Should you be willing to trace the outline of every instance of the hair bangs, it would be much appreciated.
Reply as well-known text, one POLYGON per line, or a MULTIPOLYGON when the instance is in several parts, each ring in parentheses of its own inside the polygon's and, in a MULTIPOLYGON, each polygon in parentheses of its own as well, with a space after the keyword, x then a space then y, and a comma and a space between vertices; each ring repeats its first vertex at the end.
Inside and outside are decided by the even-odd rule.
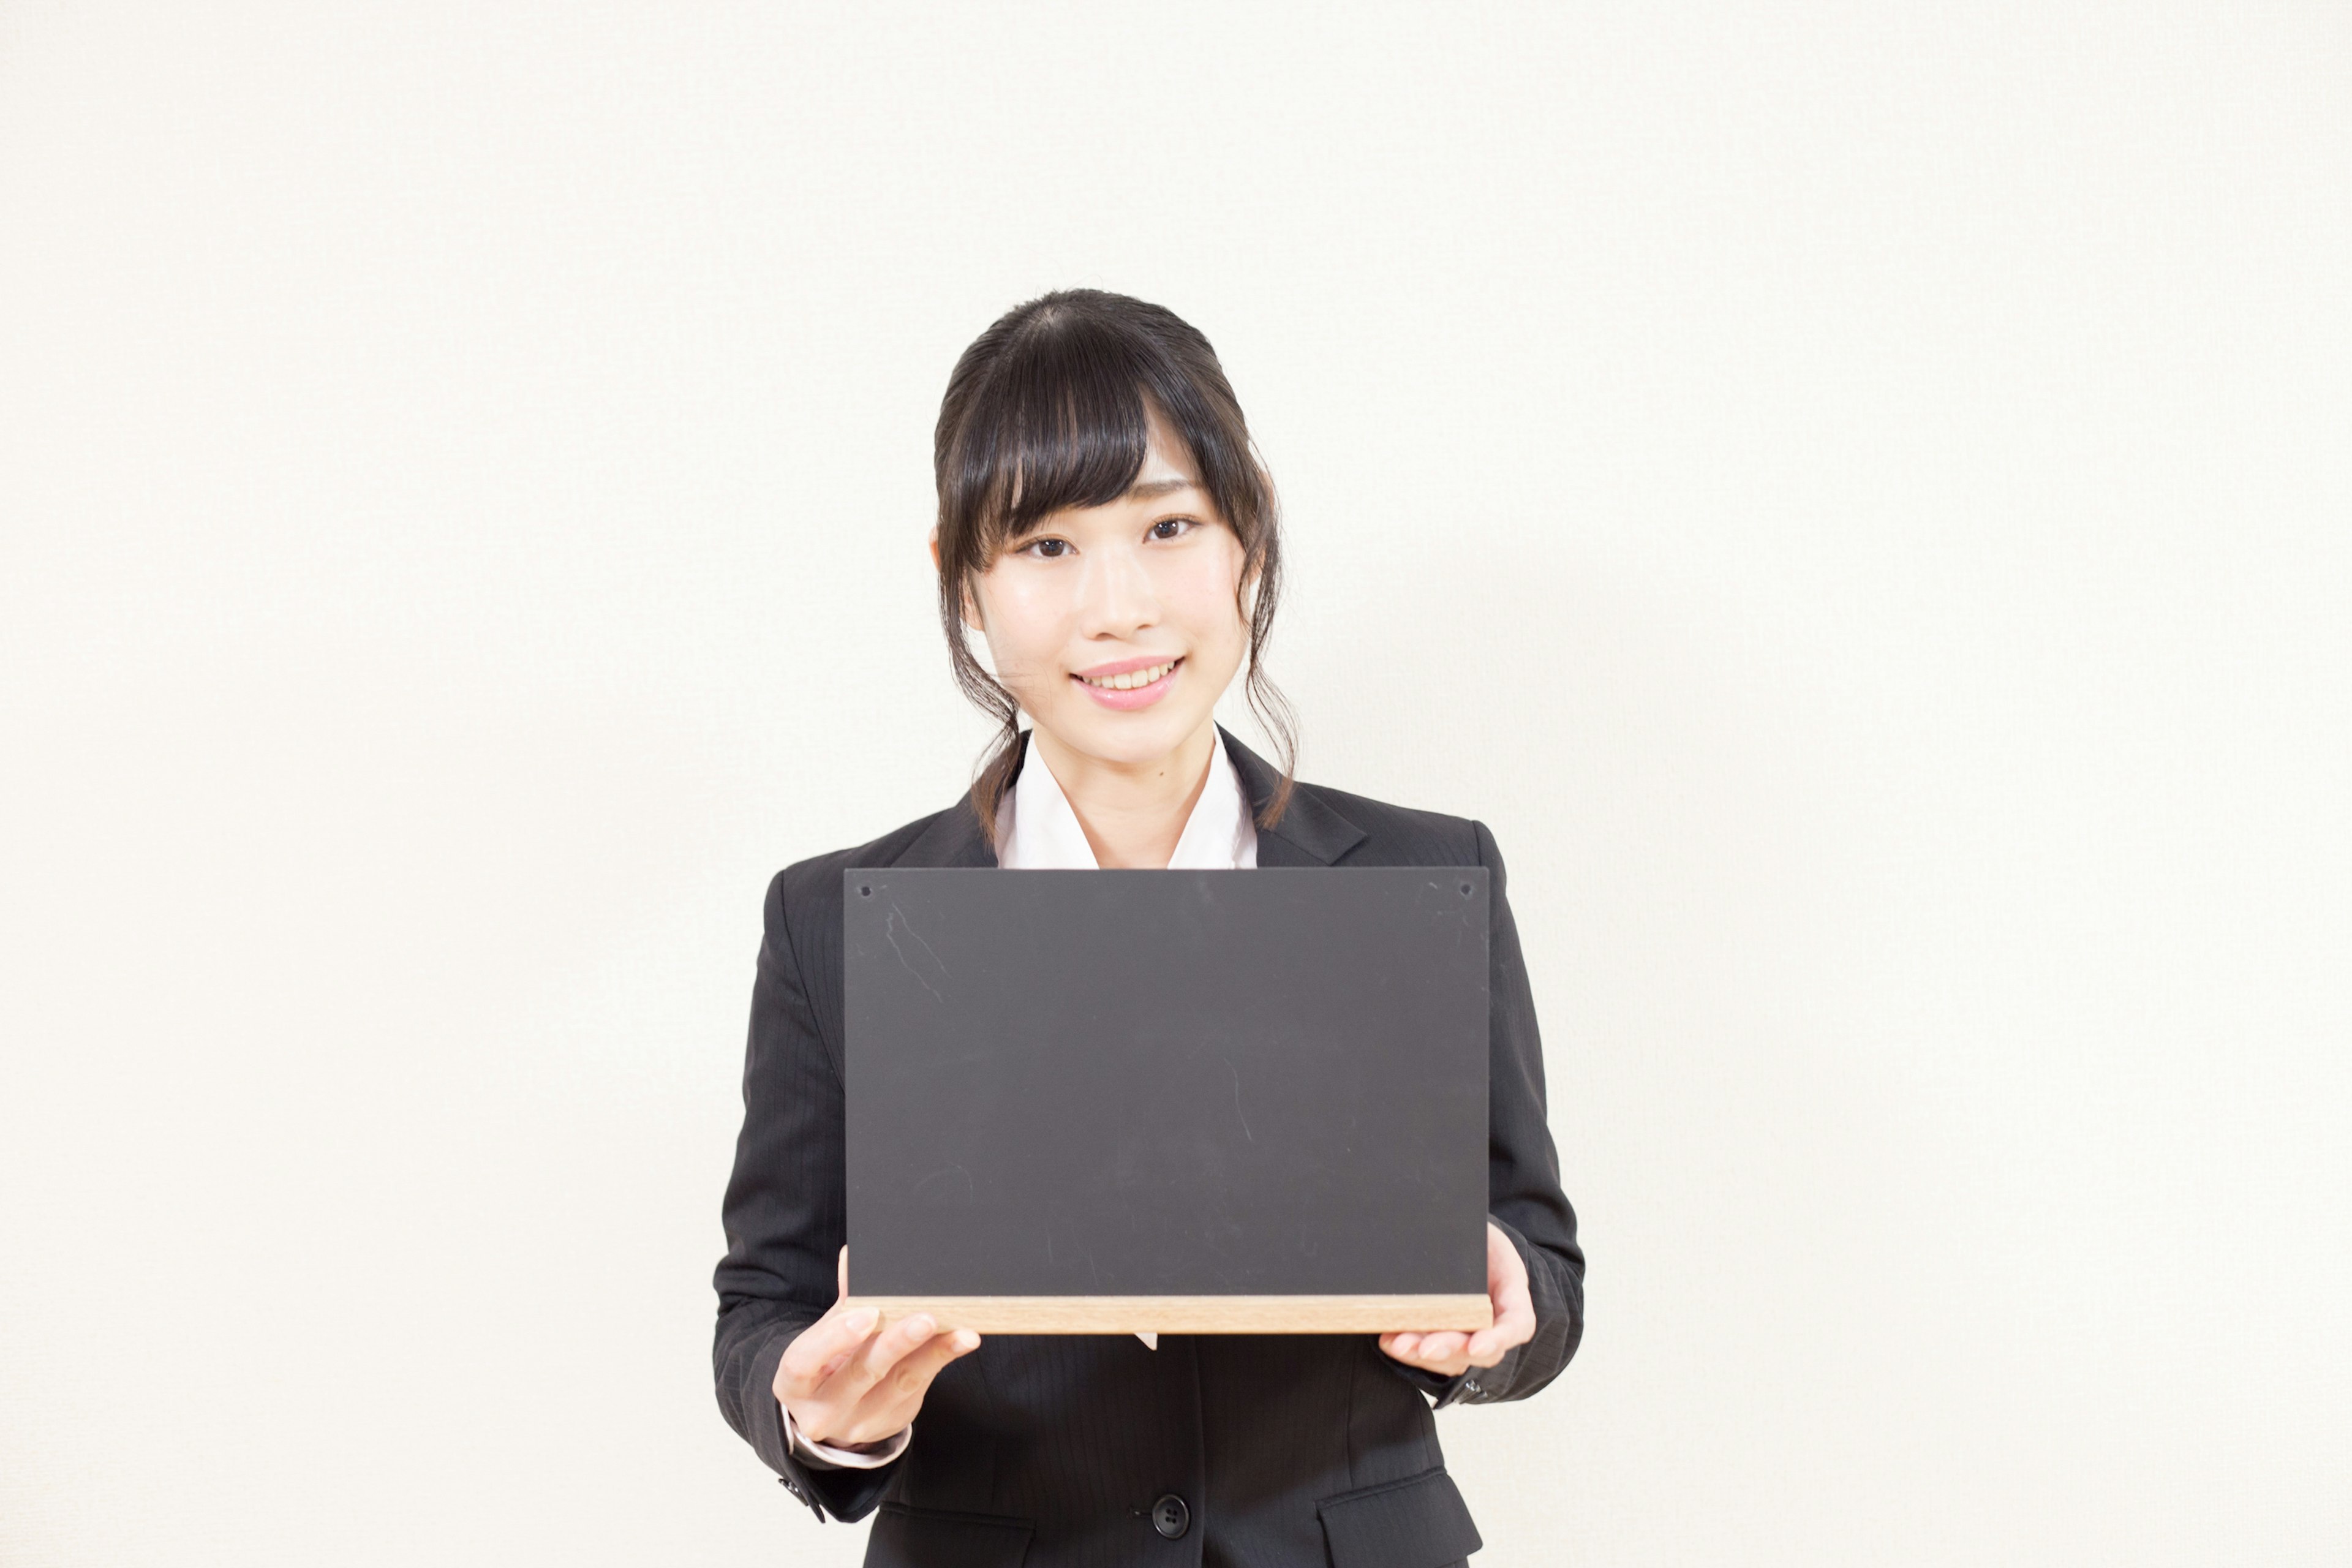
POLYGON ((982 559, 991 557, 1058 510, 1105 505, 1125 494, 1143 468, 1148 447, 1148 416, 1140 367, 1113 342, 1082 330, 1037 334, 1007 355, 950 457, 948 508, 966 518, 982 559))

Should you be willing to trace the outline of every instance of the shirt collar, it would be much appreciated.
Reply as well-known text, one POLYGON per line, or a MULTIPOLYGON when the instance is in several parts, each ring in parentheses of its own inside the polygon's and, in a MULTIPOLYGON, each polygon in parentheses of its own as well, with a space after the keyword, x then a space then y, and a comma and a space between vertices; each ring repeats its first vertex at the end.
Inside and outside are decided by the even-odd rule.
MULTIPOLYGON (((1099 865, 1066 795, 1032 742, 1024 765, 998 809, 999 867, 1016 869, 1095 869, 1099 865)), ((1249 869, 1256 865, 1256 834, 1244 791, 1220 733, 1212 750, 1207 778, 1168 864, 1170 869, 1249 869)))

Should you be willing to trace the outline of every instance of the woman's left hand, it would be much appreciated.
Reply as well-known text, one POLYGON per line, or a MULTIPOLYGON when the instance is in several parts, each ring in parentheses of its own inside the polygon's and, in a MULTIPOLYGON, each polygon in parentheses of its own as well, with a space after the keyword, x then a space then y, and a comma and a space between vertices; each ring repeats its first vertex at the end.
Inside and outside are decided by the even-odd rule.
POLYGON ((1511 1349, 1532 1339, 1536 1325, 1525 1264, 1513 1243, 1491 1221, 1487 1226, 1487 1286, 1494 1320, 1489 1328, 1469 1334, 1455 1331, 1388 1332, 1380 1337, 1381 1349, 1402 1363, 1449 1377, 1458 1375, 1471 1367, 1493 1367, 1511 1349))

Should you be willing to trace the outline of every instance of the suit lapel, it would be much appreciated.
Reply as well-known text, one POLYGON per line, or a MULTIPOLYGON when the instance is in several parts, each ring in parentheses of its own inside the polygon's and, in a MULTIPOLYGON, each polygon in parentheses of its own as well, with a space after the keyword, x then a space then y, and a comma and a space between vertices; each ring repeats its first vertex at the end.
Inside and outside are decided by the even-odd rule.
MULTIPOLYGON (((1257 828, 1257 863, 1262 867, 1330 866, 1367 837, 1364 832, 1324 800, 1314 787, 1298 784, 1294 789, 1279 824, 1257 828)), ((1279 772, 1219 726, 1219 733, 1248 795, 1254 816, 1262 812, 1279 782, 1279 772)))
MULTIPOLYGON (((899 856, 896 864, 921 868, 996 868, 1000 858, 982 830, 971 795, 969 792, 954 805, 938 815, 930 826, 899 856)), ((1028 731, 1023 731, 1016 744, 1019 749, 1012 777, 1016 780, 1027 752, 1028 731)))
POLYGON ((938 816, 931 824, 898 858, 896 864, 918 868, 996 868, 999 859, 981 830, 978 816, 969 795, 938 816))
POLYGON ((918 868, 995 868, 1000 861, 983 831, 970 792, 964 797, 935 817, 929 827, 898 857, 896 864, 918 868))
MULTIPOLYGON (((1304 784, 1295 786, 1283 817, 1276 826, 1258 827, 1258 865, 1269 867, 1329 866, 1364 840, 1365 833, 1322 798, 1320 792, 1304 784)), ((999 862, 968 795, 939 816, 900 856, 897 863, 911 867, 994 868, 999 862)), ((1275 768, 1219 726, 1218 733, 1248 796, 1254 816, 1262 812, 1281 777, 1275 768)), ((1025 763, 1026 731, 1021 743, 1025 763)))

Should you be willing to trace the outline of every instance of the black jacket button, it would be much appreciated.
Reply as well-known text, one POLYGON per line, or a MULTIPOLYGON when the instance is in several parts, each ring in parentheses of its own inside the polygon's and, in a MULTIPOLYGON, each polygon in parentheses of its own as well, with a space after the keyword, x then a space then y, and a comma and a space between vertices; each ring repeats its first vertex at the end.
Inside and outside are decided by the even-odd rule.
POLYGON ((1151 1515, 1153 1526, 1161 1536, 1171 1541, 1182 1537, 1189 1527, 1189 1510, 1182 1498, 1171 1493, 1160 1497, 1154 1505, 1151 1515))

